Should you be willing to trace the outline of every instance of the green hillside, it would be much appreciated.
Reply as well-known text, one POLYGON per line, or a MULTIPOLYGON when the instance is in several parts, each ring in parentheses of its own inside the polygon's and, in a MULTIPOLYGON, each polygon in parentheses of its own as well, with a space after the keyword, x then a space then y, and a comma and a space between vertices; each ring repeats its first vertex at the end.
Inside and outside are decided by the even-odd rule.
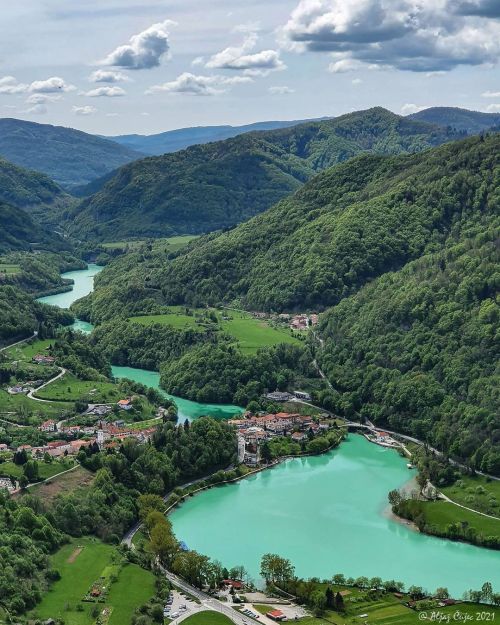
POLYGON ((0 157, 0 201, 8 203, 21 208, 34 207, 41 205, 50 205, 57 201, 62 201, 65 197, 63 190, 52 180, 45 175, 38 172, 25 169, 14 164, 0 157))
POLYGON ((432 107, 407 116, 411 119, 446 127, 450 127, 468 134, 477 134, 494 127, 500 125, 500 113, 486 113, 478 111, 473 111, 456 107, 432 107))
POLYGON ((16 119, 2 118, 0 122, 0 156, 24 168, 36 170, 46 174, 66 188, 86 184, 125 164, 142 156, 141 154, 107 139, 85 133, 74 129, 31 122, 16 119))
POLYGON ((57 235, 49 233, 33 220, 29 214, 25 211, 0 201, 0 222, 2 226, 0 229, 0 254, 12 251, 49 247, 54 250, 63 248, 65 244, 57 235))
POLYGON ((307 123, 290 128, 246 134, 224 141, 191 147, 184 151, 141 160, 121 168, 100 191, 80 204, 71 216, 71 228, 80 237, 111 239, 139 236, 169 236, 173 234, 200 233, 231 227, 265 210, 284 197, 295 191, 318 171, 362 153, 398 154, 402 152, 416 152, 457 137, 456 133, 435 126, 401 117, 381 108, 374 108, 333 119, 307 123))

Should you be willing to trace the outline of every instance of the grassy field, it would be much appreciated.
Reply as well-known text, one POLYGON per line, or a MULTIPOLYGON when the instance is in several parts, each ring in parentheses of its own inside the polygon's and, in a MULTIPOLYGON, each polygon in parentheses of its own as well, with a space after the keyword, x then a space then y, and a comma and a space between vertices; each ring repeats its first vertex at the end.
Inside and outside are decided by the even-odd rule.
MULTIPOLYGON (((64 474, 52 480, 42 483, 33 485, 26 494, 35 495, 41 499, 46 503, 52 502, 58 495, 71 493, 77 488, 90 485, 94 478, 94 474, 80 466, 74 470, 64 474)), ((18 496, 23 497, 26 493, 22 493, 18 496)))
POLYGON ((111 587, 107 602, 113 607, 109 621, 109 625, 128 625, 131 620, 131 616, 136 608, 145 603, 155 594, 154 577, 152 573, 143 569, 137 565, 129 564, 122 569, 118 577, 118 581, 114 583, 111 587))
POLYGON ((15 264, 1 263, 0 261, 0 273, 7 275, 15 275, 19 273, 20 273, 21 269, 19 265, 15 264))
MULTIPOLYGON (((41 461, 37 461, 39 475, 39 479, 42 480, 47 479, 74 466, 74 462, 70 459, 63 461, 53 461, 52 463, 48 463, 41 461)), ((0 476, 3 476, 19 478, 23 473, 23 466, 14 464, 13 462, 6 462, 1 464, 0 465, 0 476)))
POLYGON ((496 516, 500 517, 500 481, 492 480, 489 481, 485 478, 481 476, 463 476, 454 485, 440 489, 444 494, 454 501, 470 508, 496 516))
POLYGON ((41 603, 31 613, 31 617, 43 619, 59 618, 64 620, 65 625, 93 625, 95 618, 91 614, 92 608, 97 605, 100 609, 109 608, 111 612, 109 625, 129 625, 134 610, 154 594, 154 577, 151 573, 135 565, 125 564, 119 572, 117 581, 112 582, 105 603, 90 603, 81 601, 95 580, 118 570, 121 558, 115 548, 92 538, 85 537, 73 540, 58 551, 51 559, 52 567, 59 571, 61 579, 53 584, 51 588, 44 596, 41 603))
POLYGON ((195 317, 178 312, 173 312, 169 314, 152 315, 132 317, 131 321, 147 326, 155 324, 165 325, 169 325, 176 329, 182 330, 185 329, 192 329, 198 331, 202 331, 205 329, 203 325, 197 323, 195 317))
POLYGON ((13 360, 31 361, 36 354, 46 352, 47 348, 53 343, 53 339, 46 339, 42 340, 38 339, 31 342, 25 343, 11 348, 5 351, 5 355, 13 360))
MULTIPOLYGON (((167 252, 174 252, 186 246, 191 241, 199 237, 193 235, 186 235, 182 236, 175 236, 173 237, 156 239, 153 243, 153 248, 155 251, 163 249, 167 252)), ((132 251, 136 250, 146 242, 145 240, 137 240, 135 241, 123 241, 103 243, 103 247, 109 250, 119 249, 120 250, 124 250, 127 248, 132 251)))
POLYGON ((115 403, 124 396, 119 390, 117 385, 111 382, 84 381, 77 378, 68 372, 66 375, 38 391, 35 395, 43 399, 48 399, 56 401, 62 401, 73 402, 77 400, 83 400, 92 403, 115 403))
POLYGON ((260 348, 275 345, 281 343, 299 344, 300 340, 292 335, 291 330, 271 327, 265 320, 257 319, 248 314, 239 312, 230 311, 227 315, 231 319, 225 320, 221 319, 220 323, 223 330, 227 333, 235 338, 242 352, 250 354, 254 353, 260 348))
POLYGON ((432 502, 418 502, 423 510, 427 523, 434 525, 444 530, 446 526, 452 523, 467 523, 470 527, 474 527, 480 533, 486 536, 500 536, 500 520, 489 518, 461 508, 450 503, 442 501, 434 501, 432 502))
POLYGON ((229 618, 222 614, 214 611, 203 611, 193 615, 183 620, 183 625, 232 625, 232 622, 229 618))
POLYGON ((12 395, 5 390, 0 388, 0 418, 5 419, 14 423, 19 423, 24 425, 40 423, 41 420, 50 417, 59 417, 72 408, 72 404, 58 403, 50 403, 38 402, 29 398, 22 394, 12 395))
POLYGON ((300 625, 361 625, 366 622, 372 625, 415 625, 419 623, 446 622, 477 623, 487 619, 482 614, 487 613, 492 616, 487 620, 495 622, 500 616, 500 609, 490 606, 462 603, 446 607, 439 607, 423 612, 419 612, 406 607, 391 595, 387 595, 387 600, 360 603, 355 607, 349 607, 344 614, 328 611, 321 617, 306 617, 296 621, 300 625), (364 613, 369 616, 361 617, 364 613))
MULTIPOLYGON (((249 354, 255 353, 259 348, 271 346, 282 343, 300 344, 300 340, 292 334, 290 329, 283 327, 273 327, 265 320, 257 319, 246 313, 233 311, 223 312, 212 310, 217 316, 219 329, 234 338, 242 352, 249 354)), ((206 326, 200 320, 200 315, 207 314, 206 310, 192 310, 192 315, 187 315, 185 307, 169 307, 170 312, 166 314, 132 317, 131 321, 145 325, 159 324, 164 325, 169 325, 177 329, 191 329, 202 332, 206 326)))

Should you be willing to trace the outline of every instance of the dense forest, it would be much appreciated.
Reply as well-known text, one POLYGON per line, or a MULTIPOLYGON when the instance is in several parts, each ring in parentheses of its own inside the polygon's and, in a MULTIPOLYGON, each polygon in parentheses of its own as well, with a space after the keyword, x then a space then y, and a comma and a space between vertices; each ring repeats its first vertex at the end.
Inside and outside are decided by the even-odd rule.
POLYGON ((407 116, 411 119, 425 122, 455 129, 459 131, 464 131, 468 134, 477 134, 494 128, 500 126, 500 113, 488 113, 477 111, 473 111, 455 107, 431 107, 407 116))
MULTIPOLYGON (((142 154, 105 138, 85 133, 75 129, 3 117, 0 121, 0 155, 21 167, 42 172, 66 188, 87 183, 128 162, 141 158, 142 154)), ((47 179, 43 174, 38 174, 40 179, 47 179)))
POLYGON ((363 156, 332 168, 316 177, 297 193, 264 213, 226 233, 209 235, 184 249, 173 259, 161 254, 142 252, 120 259, 98 277, 96 294, 93 298, 92 313, 96 321, 110 316, 114 308, 119 309, 137 300, 198 306, 225 302, 253 310, 319 309, 333 305, 358 290, 363 284, 384 273, 398 268, 444 242, 454 223, 478 212, 493 213, 497 201, 500 134, 484 138, 471 138, 415 155, 393 157, 363 156))
MULTIPOLYGON (((468 227, 457 224, 442 250, 426 255, 397 272, 384 275, 332 309, 324 317, 321 332, 326 347, 318 352, 319 362, 338 392, 336 407, 351 416, 357 411, 376 423, 383 424, 426 440, 453 457, 468 458, 471 466, 489 473, 500 474, 500 436, 498 351, 500 311, 498 296, 500 284, 498 241, 500 219, 487 214, 483 204, 484 214, 477 216, 468 227)), ((499 196, 489 199, 498 208, 499 196)))
POLYGON ((40 329, 41 324, 46 331, 53 330, 60 324, 70 324, 73 320, 73 316, 70 312, 36 302, 28 295, 19 289, 11 286, 0 286, 0 344, 7 344, 16 339, 26 338, 40 329))
POLYGON ((180 152, 144 159, 120 168, 98 193, 83 202, 70 214, 68 226, 77 236, 112 240, 140 236, 167 236, 185 233, 201 233, 233 226, 268 208, 297 189, 318 171, 364 152, 387 154, 418 151, 457 138, 458 133, 432 125, 403 118, 379 107, 327 120, 307 123, 290 128, 246 134, 224 141, 194 146, 180 152))

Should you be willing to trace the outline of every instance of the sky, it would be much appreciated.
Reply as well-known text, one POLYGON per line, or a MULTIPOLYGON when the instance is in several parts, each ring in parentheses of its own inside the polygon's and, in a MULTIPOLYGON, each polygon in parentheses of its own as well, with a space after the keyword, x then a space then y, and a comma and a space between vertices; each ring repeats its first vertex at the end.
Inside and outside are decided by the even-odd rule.
POLYGON ((378 105, 404 115, 431 106, 455 106, 488 112, 500 112, 500 0, 24 0, 4 4, 0 24, 0 116, 73 127, 87 132, 109 135, 136 133, 148 134, 190 126, 227 124, 239 125, 258 121, 300 119, 333 116, 378 105))

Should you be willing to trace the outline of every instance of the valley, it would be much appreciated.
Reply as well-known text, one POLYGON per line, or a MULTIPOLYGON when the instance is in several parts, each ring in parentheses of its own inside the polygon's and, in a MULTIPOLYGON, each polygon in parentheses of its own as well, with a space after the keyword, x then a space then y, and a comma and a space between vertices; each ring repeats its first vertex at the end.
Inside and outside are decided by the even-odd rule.
MULTIPOLYGON (((498 406, 497 398, 499 135, 486 131, 497 119, 446 109, 403 117, 378 107, 346 115, 246 133, 148 158, 95 142, 126 163, 100 183, 90 161, 55 176, 61 185, 7 163, 9 204, 0 204, 6 218, 0 234, 0 542, 6 557, 0 564, 0 622, 54 622, 75 625, 236 622, 272 622, 266 598, 277 615, 288 601, 302 625, 373 623, 395 625, 421 621, 429 609, 498 615, 500 557, 498 406), (182 588, 189 608, 173 611, 171 598, 182 588), (22 541, 22 559, 13 570, 17 541, 22 541)), ((66 140, 93 141, 61 130, 39 128, 40 133, 61 132, 66 140)), ((60 156, 41 170, 52 173, 63 166, 60 156)))

